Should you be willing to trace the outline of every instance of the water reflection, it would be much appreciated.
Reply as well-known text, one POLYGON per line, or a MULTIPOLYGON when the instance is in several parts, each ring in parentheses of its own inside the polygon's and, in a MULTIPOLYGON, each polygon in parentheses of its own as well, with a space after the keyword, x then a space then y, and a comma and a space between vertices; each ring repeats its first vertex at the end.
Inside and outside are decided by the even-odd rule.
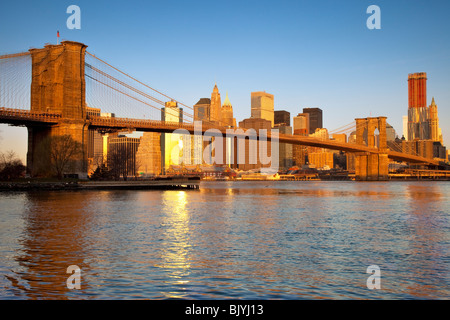
POLYGON ((405 292, 415 297, 434 297, 437 286, 442 283, 449 283, 448 275, 446 272, 447 267, 442 260, 442 257, 450 258, 450 249, 448 245, 450 242, 450 228, 447 220, 442 214, 446 212, 447 208, 442 204, 443 199, 442 184, 425 183, 420 185, 414 184, 409 184, 406 189, 406 193, 408 197, 409 213, 406 220, 410 231, 409 244, 409 253, 414 257, 422 257, 420 265, 415 274, 409 277, 405 292))
POLYGON ((179 292, 183 290, 177 286, 189 283, 188 277, 190 273, 190 260, 191 246, 189 220, 189 215, 186 209, 187 201, 187 193, 184 191, 167 191, 162 194, 163 208, 163 213, 161 225, 163 229, 161 243, 161 255, 160 260, 162 264, 158 266, 164 269, 168 278, 167 282, 172 285, 177 289, 162 293, 167 298, 182 298, 179 292))
POLYGON ((0 194, 2 232, 0 236, 0 264, 2 275, 0 282, 0 297, 37 299, 144 298, 210 298, 256 299, 341 298, 444 298, 449 296, 450 226, 448 213, 450 185, 441 183, 384 183, 218 182, 202 183, 200 191, 130 191, 26 193, 7 196, 0 194), (382 270, 382 291, 367 290, 365 286, 367 265, 378 264, 382 270), (82 291, 69 291, 66 287, 66 268, 74 263, 82 269, 82 291), (8 231, 4 225, 12 226, 8 231))
POLYGON ((84 239, 86 228, 89 228, 90 216, 85 209, 85 202, 94 201, 92 195, 75 193, 61 197, 56 193, 27 193, 27 206, 23 214, 25 225, 20 241, 21 249, 16 255, 17 267, 13 269, 11 274, 6 275, 12 290, 33 299, 44 297, 50 299, 65 299, 82 294, 88 288, 88 284, 82 282, 82 290, 75 292, 70 292, 66 285, 66 281, 69 276, 66 272, 68 266, 77 264, 84 272, 90 269, 84 260, 85 254, 85 244, 84 239))

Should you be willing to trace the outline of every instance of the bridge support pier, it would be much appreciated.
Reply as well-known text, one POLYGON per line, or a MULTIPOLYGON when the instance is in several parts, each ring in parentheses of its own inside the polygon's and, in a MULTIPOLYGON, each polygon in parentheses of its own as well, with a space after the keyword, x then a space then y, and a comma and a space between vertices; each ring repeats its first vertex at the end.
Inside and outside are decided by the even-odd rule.
POLYGON ((67 158, 68 162, 64 173, 77 175, 81 179, 87 179, 88 164, 87 153, 88 127, 83 123, 69 123, 65 122, 54 126, 42 127, 33 126, 28 128, 28 141, 27 164, 28 173, 33 176, 50 176, 55 175, 54 160, 51 159, 52 153, 59 153, 60 159, 67 158), (54 138, 60 136, 67 135, 71 137, 70 145, 77 146, 78 150, 75 155, 64 154, 64 146, 58 145, 54 138))
POLYGON ((51 171, 51 151, 63 152, 55 148, 57 136, 70 135, 72 144, 78 144, 80 151, 71 156, 63 173, 72 174, 77 174, 79 178, 87 178, 88 163, 87 159, 88 127, 86 116, 85 89, 85 51, 87 46, 81 43, 69 41, 64 41, 59 45, 47 45, 41 49, 31 49, 32 67, 31 98, 31 111, 42 113, 54 113, 61 114, 61 119, 58 124, 45 126, 28 126, 28 143, 27 166, 30 174, 37 176, 45 176, 54 175, 51 171))
POLYGON ((383 181, 388 180, 388 165, 389 163, 387 154, 356 154, 356 162, 355 171, 356 180, 361 181, 383 181))
POLYGON ((362 153, 356 154, 355 169, 355 176, 357 181, 384 181, 389 179, 388 170, 389 162, 387 152, 386 121, 386 117, 373 117, 367 118, 356 119, 356 142, 362 145, 366 145, 370 147, 378 147, 380 153, 362 153), (375 137, 375 132, 377 128, 379 132, 378 137, 375 137))

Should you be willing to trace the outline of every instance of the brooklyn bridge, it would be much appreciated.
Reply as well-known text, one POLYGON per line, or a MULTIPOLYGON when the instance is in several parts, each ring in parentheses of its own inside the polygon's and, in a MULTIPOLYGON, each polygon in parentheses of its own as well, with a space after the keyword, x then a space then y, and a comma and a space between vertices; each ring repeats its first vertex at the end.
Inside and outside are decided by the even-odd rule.
MULTIPOLYGON (((0 123, 16 126, 26 126, 28 134, 27 168, 32 171, 37 155, 36 147, 44 138, 61 135, 69 135, 82 145, 83 151, 78 160, 77 171, 83 176, 87 175, 87 158, 88 130, 96 130, 100 132, 111 132, 124 130, 130 132, 136 131, 170 133, 178 129, 184 129, 191 134, 195 134, 193 108, 143 83, 87 51, 87 46, 81 43, 64 40, 60 45, 47 45, 43 48, 35 49, 19 53, 0 56, 0 92, 2 96, 0 108, 0 123), (183 106, 183 122, 161 121, 161 112, 165 112, 159 105, 164 105, 165 101, 176 101, 183 106), (115 117, 93 115, 88 112, 87 100, 105 113, 115 113, 115 117)), ((389 159, 433 167, 439 165, 439 161, 390 149, 386 140, 386 116, 355 119, 356 133, 356 143, 346 143, 298 135, 278 134, 277 138, 280 143, 317 147, 354 153, 356 158, 356 179, 361 180, 387 180, 389 159), (377 129, 379 133, 378 143, 375 142, 374 133, 377 129)), ((213 131, 225 135, 227 128, 214 123, 203 122, 201 128, 202 134, 209 134, 213 131)), ((236 133, 237 138, 245 138, 246 134, 236 133)), ((270 131, 265 138, 269 140, 273 138, 270 131)))

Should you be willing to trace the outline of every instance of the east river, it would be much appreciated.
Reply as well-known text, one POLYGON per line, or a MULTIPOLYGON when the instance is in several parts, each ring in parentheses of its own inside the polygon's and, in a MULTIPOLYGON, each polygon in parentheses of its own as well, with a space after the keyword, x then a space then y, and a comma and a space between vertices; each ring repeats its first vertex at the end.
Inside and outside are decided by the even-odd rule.
POLYGON ((0 299, 296 299, 450 299, 450 182, 390 182, 386 183, 328 182, 250 182, 202 182, 199 190, 176 191, 69 191, 0 193, 0 299), (380 268, 380 289, 369 289, 367 268, 374 264, 380 268), (69 289, 67 268, 73 264, 80 269, 80 289, 69 289))

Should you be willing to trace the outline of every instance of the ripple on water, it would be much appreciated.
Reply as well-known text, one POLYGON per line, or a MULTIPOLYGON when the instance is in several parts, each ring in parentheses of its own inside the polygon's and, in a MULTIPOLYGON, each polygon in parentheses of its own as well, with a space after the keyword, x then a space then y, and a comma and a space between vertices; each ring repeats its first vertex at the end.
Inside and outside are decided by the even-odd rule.
POLYGON ((446 299, 450 293, 450 227, 448 214, 450 187, 447 183, 399 183, 268 182, 203 182, 200 191, 110 191, 27 193, 0 194, 0 272, 0 297, 4 299, 29 298, 66 299, 373 299, 446 299), (82 290, 70 291, 66 286, 68 265, 78 265, 82 271, 82 290), (374 264, 381 267, 382 290, 367 290, 367 267, 374 264))

